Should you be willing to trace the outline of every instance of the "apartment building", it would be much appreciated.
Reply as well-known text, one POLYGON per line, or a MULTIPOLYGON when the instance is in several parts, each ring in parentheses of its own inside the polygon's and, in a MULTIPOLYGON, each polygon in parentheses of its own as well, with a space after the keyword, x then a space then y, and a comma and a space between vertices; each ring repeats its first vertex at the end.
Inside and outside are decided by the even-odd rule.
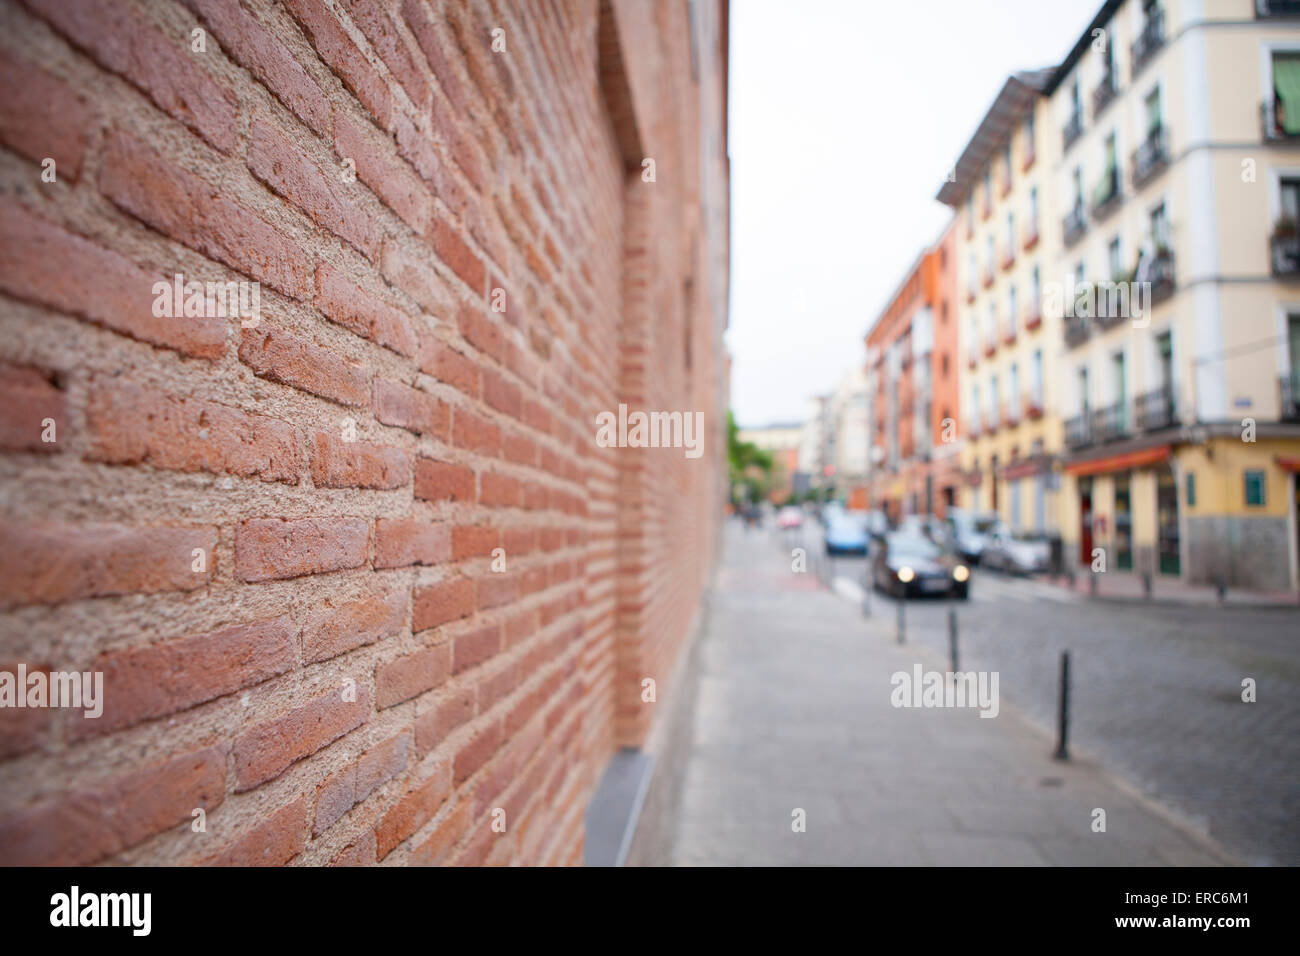
POLYGON ((959 301, 956 325, 960 356, 959 381, 962 485, 958 503, 965 508, 998 515, 1014 528, 1044 531, 1056 526, 1060 421, 1047 412, 1056 402, 1056 381, 1051 371, 1058 350, 1060 316, 1044 314, 1043 284, 1049 281, 1060 240, 1052 228, 1052 169, 1056 158, 1046 91, 1055 73, 1050 69, 1017 73, 1008 78, 936 197, 956 211, 956 278, 959 301))
POLYGON ((1060 531, 1069 553, 1088 566, 1102 548, 1109 568, 1266 588, 1296 588, 1300 443, 1295 387, 1300 332, 1300 242, 1296 236, 1300 168, 1300 4, 1245 0, 1127 1, 1105 3, 1045 89, 1060 157, 1050 172, 1059 204, 1051 227, 1060 244, 1051 274, 1060 294, 1045 297, 1046 312, 1063 311, 1057 395, 1063 430, 1060 531))
POLYGON ((884 510, 895 518, 911 513, 940 514, 956 504, 961 481, 960 454, 962 436, 959 424, 956 237, 958 226, 954 219, 937 242, 918 256, 867 333, 867 405, 871 420, 869 495, 870 507, 884 510))

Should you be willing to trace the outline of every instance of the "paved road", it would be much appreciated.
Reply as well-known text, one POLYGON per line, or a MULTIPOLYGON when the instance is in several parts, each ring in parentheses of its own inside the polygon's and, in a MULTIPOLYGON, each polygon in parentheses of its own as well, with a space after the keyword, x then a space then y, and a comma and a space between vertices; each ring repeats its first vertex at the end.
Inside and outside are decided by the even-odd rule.
MULTIPOLYGON (((1072 651, 1072 743, 1112 771, 1196 823, 1249 863, 1300 866, 1300 611, 1209 607, 1150 607, 1094 602, 1046 584, 976 571, 971 601, 958 604, 960 667, 1000 671, 1002 696, 1045 728, 1054 728, 1060 651, 1072 651), (1257 703, 1241 702, 1242 678, 1256 679, 1257 703)), ((907 639, 946 656, 948 601, 911 601, 906 605, 907 639)), ((834 559, 834 575, 861 582, 865 563, 858 557, 834 559)), ((895 602, 874 594, 873 612, 894 622, 895 602)))
POLYGON ((679 805, 671 813, 675 833, 662 861, 679 864, 1106 865, 1214 864, 1234 861, 1231 854, 1179 824, 1085 757, 1064 765, 1050 758, 1051 741, 1005 706, 995 719, 984 719, 973 709, 898 708, 891 702, 891 676, 919 664, 926 670, 943 670, 943 658, 916 644, 898 648, 884 620, 864 621, 857 606, 820 587, 812 573, 792 573, 790 556, 772 537, 730 527, 699 652, 700 673, 679 805), (1106 832, 1093 832, 1094 808, 1106 810, 1106 832), (795 829, 801 812, 806 828, 795 829))

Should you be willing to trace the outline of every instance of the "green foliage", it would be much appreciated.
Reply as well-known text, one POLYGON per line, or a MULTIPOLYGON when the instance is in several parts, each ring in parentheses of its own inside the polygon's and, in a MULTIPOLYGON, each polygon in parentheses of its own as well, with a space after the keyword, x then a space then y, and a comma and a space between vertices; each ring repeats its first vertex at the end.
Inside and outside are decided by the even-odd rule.
POLYGON ((773 455, 750 442, 740 441, 733 413, 728 410, 727 421, 728 463, 732 503, 738 505, 758 502, 766 497, 772 485, 774 465, 773 455))

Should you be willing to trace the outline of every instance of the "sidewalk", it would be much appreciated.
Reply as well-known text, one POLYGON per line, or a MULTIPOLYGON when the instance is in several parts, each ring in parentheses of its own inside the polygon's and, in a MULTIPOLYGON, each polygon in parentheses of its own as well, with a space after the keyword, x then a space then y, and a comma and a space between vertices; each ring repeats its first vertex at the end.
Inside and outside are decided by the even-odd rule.
POLYGON ((875 601, 876 617, 864 620, 857 606, 818 587, 811 575, 791 572, 789 555, 769 535, 749 534, 730 524, 701 649, 699 688, 670 863, 692 865, 1210 865, 1235 862, 1224 850, 1187 830, 1092 764, 1052 760, 1052 741, 1003 704, 997 718, 980 718, 976 710, 893 708, 890 676, 920 663, 925 670, 946 670, 946 662, 894 642, 891 604, 875 601), (1093 808, 1106 809, 1106 833, 1092 833, 1093 808), (806 811, 806 832, 792 832, 794 809, 806 811))
MULTIPOLYGON (((1097 588, 1096 599, 1120 602, 1140 602, 1197 606, 1220 605, 1217 589, 1212 586, 1188 584, 1176 577, 1154 575, 1152 579, 1152 594, 1150 600, 1145 595, 1142 577, 1132 572, 1111 570, 1097 575, 1097 588)), ((1226 591, 1222 605, 1258 608, 1271 607, 1300 607, 1300 595, 1286 591, 1255 591, 1229 588, 1226 591)), ((1085 568, 1076 572, 1073 591, 1089 597, 1092 573, 1085 568)), ((1038 581, 1071 590, 1068 578, 1053 578, 1049 573, 1034 576, 1038 581)))

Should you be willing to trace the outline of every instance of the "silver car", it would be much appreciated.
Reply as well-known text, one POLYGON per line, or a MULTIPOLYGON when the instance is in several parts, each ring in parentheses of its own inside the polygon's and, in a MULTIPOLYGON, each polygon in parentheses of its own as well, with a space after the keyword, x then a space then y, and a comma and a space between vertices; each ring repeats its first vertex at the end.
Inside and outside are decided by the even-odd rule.
POLYGON ((1049 569, 1050 545, 1045 535, 1030 533, 1013 533, 1006 524, 999 522, 986 534, 981 556, 981 566, 1016 574, 1029 574, 1045 572, 1049 569))

